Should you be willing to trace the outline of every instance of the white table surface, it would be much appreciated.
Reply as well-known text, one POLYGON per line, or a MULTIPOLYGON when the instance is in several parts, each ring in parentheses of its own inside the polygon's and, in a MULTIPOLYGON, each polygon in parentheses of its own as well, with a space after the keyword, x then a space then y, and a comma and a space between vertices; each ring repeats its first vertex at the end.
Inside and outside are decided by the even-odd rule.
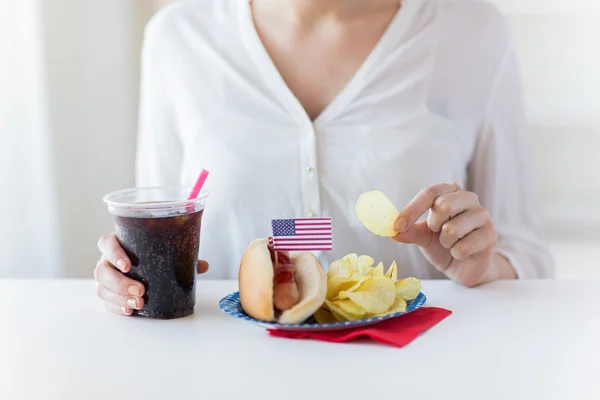
POLYGON ((500 282, 476 289, 467 289, 446 281, 423 281, 423 291, 428 297, 427 305, 450 308, 453 314, 403 349, 365 343, 340 344, 269 337, 261 327, 223 314, 216 304, 221 297, 237 289, 236 282, 199 282, 196 313, 188 318, 166 321, 116 316, 108 312, 95 297, 95 283, 87 280, 0 280, 0 302, 3 306, 0 325, 0 400, 37 399, 279 399, 485 399, 600 399, 600 282, 564 281, 500 282))

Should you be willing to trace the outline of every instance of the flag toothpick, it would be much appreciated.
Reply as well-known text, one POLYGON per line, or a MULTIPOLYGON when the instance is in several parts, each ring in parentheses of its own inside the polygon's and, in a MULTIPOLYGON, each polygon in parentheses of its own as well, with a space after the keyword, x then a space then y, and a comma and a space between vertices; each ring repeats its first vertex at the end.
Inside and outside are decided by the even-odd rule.
POLYGON ((333 243, 332 240, 332 223, 331 218, 295 218, 291 219, 272 219, 272 230, 273 236, 269 239, 273 246, 274 250, 285 251, 331 251, 333 243))

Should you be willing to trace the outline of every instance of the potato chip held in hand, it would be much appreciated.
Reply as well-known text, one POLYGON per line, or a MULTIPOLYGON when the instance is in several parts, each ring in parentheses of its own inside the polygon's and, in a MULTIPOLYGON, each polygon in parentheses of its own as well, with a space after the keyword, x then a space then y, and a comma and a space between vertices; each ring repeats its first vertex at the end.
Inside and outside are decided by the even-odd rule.
POLYGON ((397 233, 394 228, 394 223, 399 213, 393 203, 380 191, 370 191, 362 194, 359 198, 355 207, 355 211, 360 222, 369 230, 373 233, 380 236, 389 237, 393 236, 397 233))

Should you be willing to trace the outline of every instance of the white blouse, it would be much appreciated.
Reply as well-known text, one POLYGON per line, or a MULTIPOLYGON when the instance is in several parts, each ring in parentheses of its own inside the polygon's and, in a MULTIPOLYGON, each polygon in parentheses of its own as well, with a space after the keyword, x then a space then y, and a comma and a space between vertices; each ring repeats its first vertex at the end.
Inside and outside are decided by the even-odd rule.
POLYGON ((210 193, 203 220, 200 255, 212 265, 204 279, 236 278, 241 254, 252 239, 271 235, 270 219, 329 215, 333 222, 333 250, 318 254, 324 265, 349 253, 368 254, 388 266, 396 259, 400 274, 432 279, 445 277, 424 259, 419 248, 372 235, 357 219, 353 208, 361 192, 380 189, 401 209, 419 190, 436 183, 455 182, 479 195, 482 204, 491 213, 500 237, 496 250, 508 258, 522 279, 553 276, 553 262, 546 245, 536 188, 517 66, 505 19, 493 5, 480 0, 406 0, 372 53, 344 89, 316 120, 312 121, 282 79, 257 35, 247 0, 199 0, 174 3, 156 15, 146 28, 143 52, 137 178, 137 186, 191 185, 203 167, 211 171, 205 187, 210 193))

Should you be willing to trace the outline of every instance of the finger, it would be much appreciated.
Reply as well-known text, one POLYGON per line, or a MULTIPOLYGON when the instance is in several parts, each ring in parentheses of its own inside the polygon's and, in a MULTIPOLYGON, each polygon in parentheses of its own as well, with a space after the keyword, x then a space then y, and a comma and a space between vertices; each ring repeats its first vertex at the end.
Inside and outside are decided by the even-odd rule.
POLYGON ((198 266, 197 270, 198 274, 203 274, 207 272, 209 268, 209 263, 203 260, 198 260, 198 266))
POLYGON ((435 232, 439 232, 444 224, 445 223, 454 217, 468 210, 480 207, 479 199, 476 193, 463 191, 444 194, 436 198, 427 219, 428 225, 431 230, 435 232))
POLYGON ((118 241, 115 233, 111 233, 103 236, 99 239, 98 243, 98 247, 101 252, 110 262, 113 265, 119 269, 124 272, 128 272, 131 268, 131 263, 128 257, 118 241))
POLYGON ((426 221, 422 221, 422 222, 415 224, 407 230, 392 237, 393 240, 402 243, 415 244, 421 247, 427 247, 431 242, 435 233, 430 230, 427 225, 426 221))
POLYGON ((143 284, 124 275, 113 267, 106 259, 101 259, 98 264, 94 275, 96 279, 100 284, 117 293, 122 295, 140 297, 144 295, 145 289, 143 284))
POLYGON ((458 260, 464 260, 471 256, 488 248, 496 243, 497 239, 497 235, 491 223, 489 223, 482 227, 473 231, 460 240, 452 247, 450 251, 453 257, 458 260))
POLYGON ((97 284, 97 293, 98 297, 106 302, 119 307, 135 309, 142 309, 144 302, 143 298, 131 296, 122 295, 113 291, 106 287, 101 284, 97 284))
POLYGON ((112 312, 113 312, 120 315, 125 315, 127 316, 132 315, 133 311, 131 308, 120 307, 109 303, 104 302, 105 306, 105 307, 112 312))
POLYGON ((466 211, 458 215, 442 225, 439 240, 441 245, 446 249, 450 249, 461 239, 473 231, 484 226, 486 224, 492 220, 487 210, 480 208, 466 211))
POLYGON ((491 247, 472 256, 465 261, 458 261, 452 262, 450 266, 446 269, 445 273, 449 278, 462 285, 468 287, 475 287, 482 283, 488 271, 486 265, 493 250, 491 247))
POLYGON ((436 198, 444 194, 456 192, 460 190, 460 188, 457 184, 454 183, 450 184, 441 184, 432 186, 419 192, 400 212, 395 222, 395 230, 400 233, 408 229, 424 214, 433 207, 434 202, 436 198))

